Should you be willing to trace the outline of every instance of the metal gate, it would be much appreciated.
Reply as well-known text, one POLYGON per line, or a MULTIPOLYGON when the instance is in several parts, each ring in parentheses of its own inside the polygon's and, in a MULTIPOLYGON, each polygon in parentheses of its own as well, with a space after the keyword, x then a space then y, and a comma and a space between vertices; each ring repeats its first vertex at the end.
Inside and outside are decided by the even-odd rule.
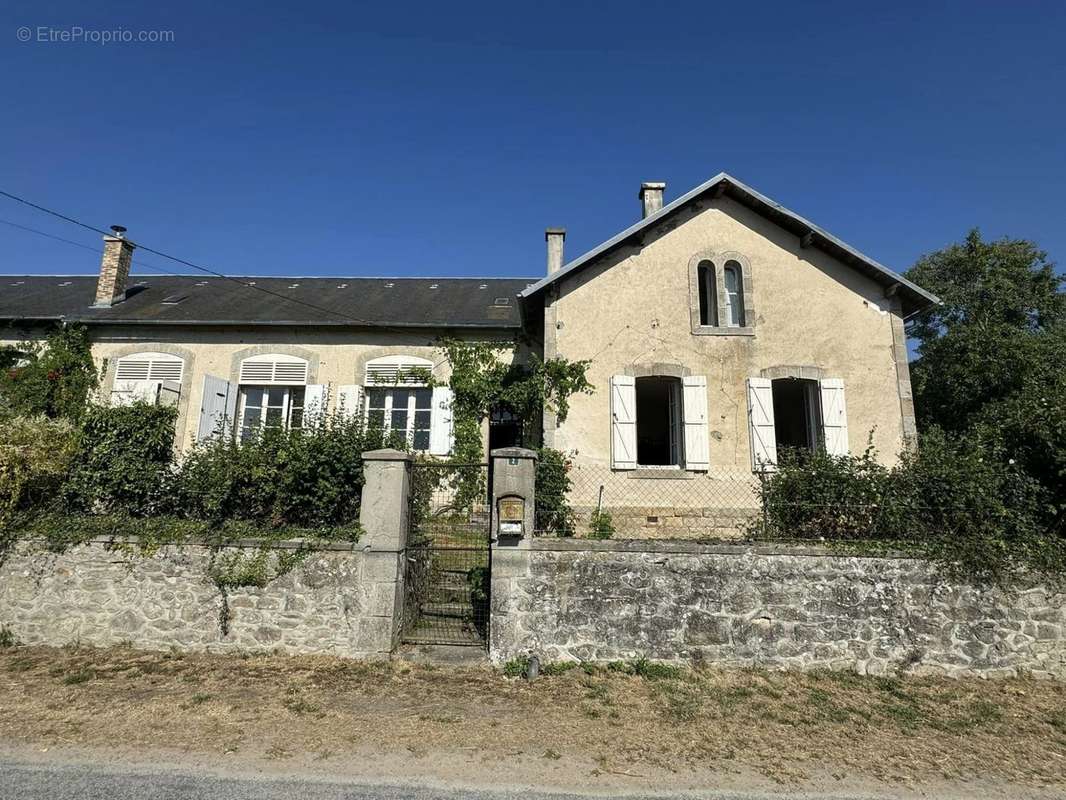
POLYGON ((403 640, 408 643, 483 646, 488 644, 490 573, 490 477, 488 464, 460 464, 416 462, 410 466, 411 474, 404 589, 403 640))

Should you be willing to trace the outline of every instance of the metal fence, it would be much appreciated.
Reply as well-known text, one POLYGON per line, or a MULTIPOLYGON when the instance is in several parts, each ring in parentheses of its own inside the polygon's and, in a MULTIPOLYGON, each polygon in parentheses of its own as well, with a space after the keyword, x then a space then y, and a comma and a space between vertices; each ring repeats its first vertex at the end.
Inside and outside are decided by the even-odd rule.
POLYGON ((489 576, 489 470, 487 464, 460 464, 417 462, 411 466, 411 486, 405 571, 403 640, 410 643, 484 646, 487 641, 489 576))
POLYGON ((758 491, 759 481, 750 471, 697 473, 674 469, 644 469, 629 471, 616 471, 607 466, 573 463, 567 468, 565 497, 569 508, 560 508, 553 498, 553 487, 538 485, 536 531, 537 535, 560 536, 612 535, 619 538, 749 539, 762 529, 763 517, 758 491))

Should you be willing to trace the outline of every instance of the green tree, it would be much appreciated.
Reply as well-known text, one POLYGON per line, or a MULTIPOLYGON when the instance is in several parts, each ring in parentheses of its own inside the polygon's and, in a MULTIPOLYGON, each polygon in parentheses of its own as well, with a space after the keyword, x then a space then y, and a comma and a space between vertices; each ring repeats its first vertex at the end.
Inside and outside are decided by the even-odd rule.
POLYGON ((1030 241, 1009 239, 987 242, 973 229, 963 242, 922 257, 906 276, 941 297, 943 302, 913 320, 909 333, 918 341, 918 358, 911 368, 919 426, 925 431, 935 426, 953 434, 977 433, 981 438, 995 444, 995 452, 1017 464, 1050 491, 1054 524, 1061 528, 1066 501, 1066 295, 1063 291, 1064 280, 1046 254, 1030 241))

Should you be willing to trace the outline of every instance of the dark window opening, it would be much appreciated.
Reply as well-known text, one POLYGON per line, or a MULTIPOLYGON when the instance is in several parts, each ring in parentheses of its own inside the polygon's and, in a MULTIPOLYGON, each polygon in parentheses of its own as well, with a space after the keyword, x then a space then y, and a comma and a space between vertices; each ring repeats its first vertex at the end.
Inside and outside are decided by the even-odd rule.
POLYGON ((697 267, 697 277, 699 297, 700 325, 705 326, 716 326, 718 322, 718 303, 716 287, 715 268, 710 261, 702 261, 697 267))
POLYGON ((681 466, 681 381, 675 378, 663 377, 643 377, 635 380, 637 440, 637 463, 642 466, 681 466))
POLYGON ((820 445, 821 437, 819 390, 818 381, 786 378, 772 381, 773 408, 776 437, 778 449, 789 448, 813 451, 820 445))
POLYGON ((523 420, 514 414, 507 408, 497 406, 491 410, 489 418, 489 451, 500 448, 524 446, 524 431, 523 420))

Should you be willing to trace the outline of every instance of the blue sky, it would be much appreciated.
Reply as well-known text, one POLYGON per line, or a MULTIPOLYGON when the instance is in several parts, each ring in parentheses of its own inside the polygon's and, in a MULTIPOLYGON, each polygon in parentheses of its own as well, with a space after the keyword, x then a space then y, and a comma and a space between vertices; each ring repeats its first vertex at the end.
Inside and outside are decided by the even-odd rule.
MULTIPOLYGON (((1059 3, 636 3, 484 4, 215 2, 143 3, 7 2, 0 11, 0 72, 6 109, 0 127, 0 187, 102 227, 123 223, 134 240, 231 274, 446 276, 539 275, 544 271, 544 227, 568 227, 567 255, 572 258, 637 220, 640 180, 666 180, 668 201, 723 169, 897 270, 979 226, 986 235, 1032 237, 1057 260, 1066 261, 1066 46, 1066 5, 1059 3), (174 31, 172 44, 37 42, 38 28, 72 28, 174 31), (21 25, 33 30, 33 41, 17 41, 21 25)), ((0 224, 4 273, 92 273, 99 255, 0 224)), ((99 248, 100 237, 0 199, 0 218, 99 248)), ((160 258, 143 256, 148 263, 183 272, 160 258)))

